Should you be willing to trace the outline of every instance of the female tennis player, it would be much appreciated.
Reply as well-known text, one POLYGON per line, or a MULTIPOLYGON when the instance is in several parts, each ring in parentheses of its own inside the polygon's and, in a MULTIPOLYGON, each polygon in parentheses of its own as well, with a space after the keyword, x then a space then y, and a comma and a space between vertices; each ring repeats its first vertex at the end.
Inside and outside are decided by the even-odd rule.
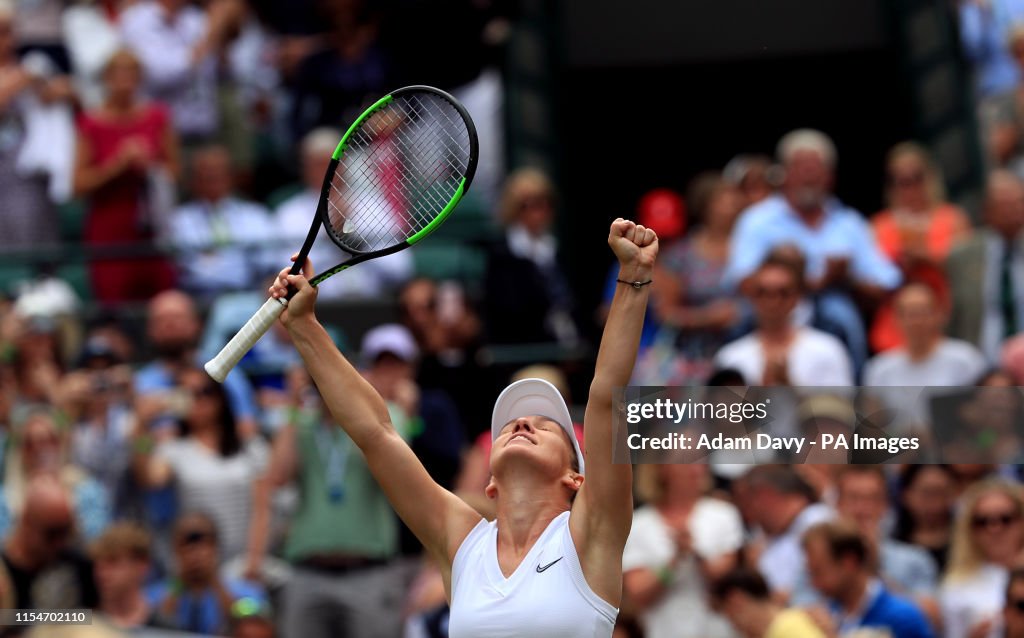
POLYGON ((635 361, 658 243, 655 232, 621 218, 611 224, 608 242, 619 262, 619 285, 612 302, 600 348, 585 414, 588 475, 565 403, 552 385, 532 378, 511 385, 498 397, 492 418, 491 481, 485 493, 496 502, 496 521, 488 522, 458 497, 436 484, 390 422, 385 402, 336 348, 313 314, 317 290, 307 282, 314 274, 308 260, 301 275, 290 275, 284 269, 270 291, 274 297, 286 296, 289 283, 298 290, 281 317, 334 418, 361 449, 369 467, 396 511, 440 564, 451 609, 450 638, 502 638, 506 637, 581 638, 610 637, 621 598, 623 549, 632 523, 631 465, 612 463, 613 388, 627 385, 635 361))

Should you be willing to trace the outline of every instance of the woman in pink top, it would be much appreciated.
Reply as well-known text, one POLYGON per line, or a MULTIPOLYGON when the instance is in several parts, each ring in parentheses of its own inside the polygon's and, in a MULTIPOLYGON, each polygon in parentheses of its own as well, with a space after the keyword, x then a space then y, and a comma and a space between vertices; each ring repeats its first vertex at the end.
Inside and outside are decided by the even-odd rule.
MULTIPOLYGON (((887 209, 874 216, 872 224, 879 247, 891 259, 901 267, 905 280, 923 281, 932 285, 945 301, 947 287, 943 264, 952 247, 970 233, 970 222, 962 210, 945 200, 945 191, 940 171, 926 150, 916 143, 909 142, 896 145, 887 157, 887 209)), ((902 345, 903 338, 896 324, 891 300, 881 307, 875 317, 870 336, 872 349, 881 351, 902 345)))

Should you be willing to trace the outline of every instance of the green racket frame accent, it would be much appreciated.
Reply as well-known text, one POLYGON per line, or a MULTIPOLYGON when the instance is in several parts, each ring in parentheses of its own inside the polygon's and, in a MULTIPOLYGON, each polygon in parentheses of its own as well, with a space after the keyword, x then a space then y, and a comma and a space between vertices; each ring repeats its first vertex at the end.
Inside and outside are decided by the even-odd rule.
POLYGON ((315 287, 328 278, 349 268, 353 264, 349 263, 345 263, 332 268, 315 276, 309 283, 315 287))
POLYGON ((423 239, 439 226, 450 214, 461 200, 465 192, 466 178, 463 177, 458 188, 445 208, 428 225, 405 241, 410 245, 415 244, 423 239))
POLYGON ((355 120, 343 136, 332 156, 334 160, 340 160, 349 139, 353 133, 365 120, 382 107, 391 102, 393 98, 393 94, 389 94, 380 99, 372 105, 355 120))
MULTIPOLYGON (((356 253, 342 245, 328 229, 332 240, 353 255, 351 259, 330 269, 311 279, 310 283, 315 287, 329 277, 366 260, 395 253, 418 242, 427 236, 447 218, 460 201, 472 182, 478 157, 478 141, 475 126, 465 108, 450 95, 433 87, 416 85, 402 88, 383 97, 365 110, 347 130, 334 151, 323 181, 316 213, 305 240, 289 273, 294 275, 299 273, 320 231, 324 227, 330 191, 339 162, 347 147, 350 137, 373 114, 406 92, 428 92, 447 100, 458 112, 468 130, 470 148, 465 173, 452 197, 439 214, 422 229, 406 240, 379 251, 356 253)), ((212 378, 222 383, 228 373, 266 332, 281 314, 296 291, 290 286, 286 298, 269 299, 205 368, 212 378)))

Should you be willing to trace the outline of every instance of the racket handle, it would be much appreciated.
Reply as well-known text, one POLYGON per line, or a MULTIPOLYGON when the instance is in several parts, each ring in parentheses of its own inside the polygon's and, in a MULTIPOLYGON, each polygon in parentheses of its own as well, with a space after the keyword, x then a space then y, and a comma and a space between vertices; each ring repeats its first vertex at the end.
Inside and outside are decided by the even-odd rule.
POLYGON ((228 374, 282 314, 288 303, 287 299, 280 299, 271 297, 265 303, 224 347, 214 358, 205 364, 205 369, 212 378, 222 383, 228 374))

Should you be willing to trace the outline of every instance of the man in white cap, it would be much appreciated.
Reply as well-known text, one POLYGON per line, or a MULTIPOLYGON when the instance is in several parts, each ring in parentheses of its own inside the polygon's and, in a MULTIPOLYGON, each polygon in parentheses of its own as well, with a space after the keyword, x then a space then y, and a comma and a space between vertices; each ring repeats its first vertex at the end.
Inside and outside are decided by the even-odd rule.
POLYGON ((610 310, 598 356, 585 417, 590 471, 584 483, 585 464, 563 399, 551 385, 527 379, 507 388, 496 402, 492 423, 491 480, 485 491, 496 503, 496 521, 488 522, 463 501, 434 482, 389 421, 385 402, 342 356, 312 313, 317 291, 307 283, 313 268, 307 261, 300 276, 283 271, 270 292, 276 299, 286 295, 289 284, 297 290, 282 318, 333 416, 360 448, 370 469, 399 514, 439 563, 451 609, 449 634, 452 638, 534 636, 549 638, 611 637, 622 594, 622 556, 632 517, 632 466, 612 463, 613 438, 626 432, 612 432, 613 388, 627 385, 635 362, 658 244, 655 232, 621 218, 611 224, 608 242, 620 262, 619 285, 610 310))

